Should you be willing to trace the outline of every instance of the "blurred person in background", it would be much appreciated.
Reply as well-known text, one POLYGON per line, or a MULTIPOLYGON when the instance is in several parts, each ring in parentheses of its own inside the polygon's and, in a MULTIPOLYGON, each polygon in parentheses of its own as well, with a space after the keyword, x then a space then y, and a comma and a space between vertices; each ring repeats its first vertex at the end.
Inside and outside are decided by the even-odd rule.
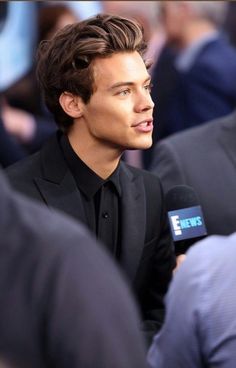
MULTIPOLYGON (((236 86, 235 82, 236 76, 236 51, 221 33, 221 26, 225 19, 228 2, 192 1, 166 1, 161 4, 163 21, 167 39, 167 44, 160 56, 156 65, 153 70, 153 84, 152 97, 156 105, 154 112, 154 142, 175 132, 199 125, 218 117, 226 115, 233 111, 236 105, 236 86)), ((146 165, 150 164, 150 157, 146 165)))
POLYGON ((28 6, 23 2, 16 4, 13 2, 2 2, 1 0, 0 5, 0 120, 0 162, 3 167, 5 167, 25 156, 26 156, 27 152, 8 130, 6 127, 6 117, 2 115, 5 113, 5 108, 8 108, 4 96, 4 91, 12 84, 23 74, 25 73, 30 66, 34 41, 33 31, 32 34, 32 39, 28 39, 27 34, 32 25, 31 20, 34 24, 35 18, 35 4, 31 4, 28 6), (22 26, 20 19, 25 18, 29 17, 31 21, 28 22, 27 25, 22 26), (12 51, 11 45, 14 45, 14 54, 12 51), (26 37, 25 43, 22 38, 26 37))
POLYGON ((153 160, 150 166, 150 170, 158 176, 162 183, 165 194, 172 188, 178 185, 187 185, 193 187, 197 195, 201 204, 208 234, 215 234, 228 235, 236 231, 236 193, 235 188, 236 166, 236 110, 231 114, 223 117, 172 135, 156 143, 153 152, 153 160))
MULTIPOLYGON (((102 12, 102 2, 98 0, 92 1, 88 0, 84 1, 76 1, 72 0, 72 1, 67 0, 63 1, 59 0, 60 1, 53 1, 53 3, 61 4, 68 6, 73 12, 77 17, 77 18, 82 20, 95 15, 102 12)), ((52 3, 50 0, 45 3, 51 4, 49 3, 52 3)))
POLYGON ((233 1, 228 1, 228 6, 225 21, 223 25, 223 29, 231 44, 235 47, 236 47, 236 3, 233 1))
POLYGON ((236 356, 236 298, 234 294, 236 274, 235 262, 236 254, 236 233, 228 237, 218 236, 212 236, 198 243, 189 250, 186 258, 176 273, 170 286, 166 299, 166 316, 164 324, 159 334, 155 336, 148 354, 148 361, 151 368, 235 368, 236 356))
MULTIPOLYGON (((56 130, 56 126, 51 115, 46 108, 42 100, 40 91, 35 73, 35 64, 33 56, 30 60, 29 55, 30 63, 24 73, 13 83, 3 91, 4 102, 2 108, 2 116, 4 125, 9 134, 14 137, 16 142, 20 143, 25 151, 29 154, 39 149, 44 141, 56 130)), ((30 32, 36 33, 38 43, 45 39, 49 39, 61 28, 78 20, 72 10, 65 5, 60 4, 50 5, 43 3, 32 9, 36 13, 35 18, 37 19, 35 31, 29 29, 29 33, 26 39, 32 37, 30 32)), ((15 16, 20 24, 25 21, 23 14, 17 13, 15 16)), ((13 10, 18 5, 12 4, 13 10)), ((26 1, 25 7, 29 6, 26 1)), ((14 49, 10 52, 14 54, 14 49)), ((19 25, 19 32, 21 30, 19 25)))
POLYGON ((0 111, 0 167, 4 168, 8 166, 25 157, 26 157, 27 154, 21 146, 15 142, 11 135, 7 132, 4 126, 1 116, 1 109, 0 111))
POLYGON ((49 4, 45 4, 39 8, 38 17, 38 45, 41 41, 51 39, 55 33, 67 25, 77 22, 79 18, 72 9, 62 2, 63 3, 49 4))
POLYGON ((21 143, 31 138, 35 131, 34 122, 29 113, 23 111, 18 115, 18 111, 11 107, 6 98, 6 91, 23 77, 32 66, 33 56, 36 44, 37 22, 37 5, 32 2, 13 2, 5 2, 1 5, 4 17, 2 19, 0 33, 0 72, 1 112, 2 119, 5 129, 15 142, 16 145, 21 146, 21 143))
POLYGON ((0 361, 5 363, 8 368, 40 368, 44 367, 61 368, 146 368, 144 343, 139 328, 140 321, 136 307, 125 281, 113 261, 102 247, 81 224, 64 215, 49 210, 14 192, 0 170, 0 236, 0 361))
MULTIPOLYGON (((135 19, 143 26, 144 32, 144 38, 147 43, 147 49, 145 53, 145 59, 157 60, 156 59, 165 40, 163 29, 161 25, 158 21, 159 7, 157 3, 152 1, 140 1, 136 2, 132 1, 102 1, 103 10, 105 13, 114 14, 130 18, 135 19)), ((152 66, 151 64, 149 71, 151 71, 152 66)))

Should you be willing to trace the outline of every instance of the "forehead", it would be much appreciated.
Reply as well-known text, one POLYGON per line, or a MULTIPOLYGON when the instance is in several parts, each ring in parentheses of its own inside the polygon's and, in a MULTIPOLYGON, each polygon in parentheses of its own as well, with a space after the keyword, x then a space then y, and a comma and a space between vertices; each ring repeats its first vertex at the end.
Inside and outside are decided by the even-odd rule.
POLYGON ((146 79, 149 75, 147 69, 143 60, 139 53, 135 51, 136 52, 124 52, 116 53, 109 57, 103 58, 98 58, 94 60, 93 68, 95 85, 99 88, 100 85, 104 86, 109 88, 111 84, 121 82, 130 82, 137 83, 141 82, 146 79))

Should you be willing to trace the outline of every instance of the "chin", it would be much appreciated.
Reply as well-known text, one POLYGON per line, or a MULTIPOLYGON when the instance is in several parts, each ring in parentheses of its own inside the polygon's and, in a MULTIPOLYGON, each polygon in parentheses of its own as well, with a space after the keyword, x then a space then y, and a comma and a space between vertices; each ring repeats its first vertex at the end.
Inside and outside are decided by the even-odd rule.
POLYGON ((130 141, 130 140, 125 143, 127 144, 122 146, 125 147, 126 150, 144 150, 149 149, 152 145, 152 138, 146 137, 144 138, 146 139, 138 139, 130 141))
POLYGON ((152 143, 152 139, 150 139, 140 142, 139 146, 137 143, 137 147, 136 149, 144 150, 149 149, 152 145, 153 141, 152 143))
POLYGON ((127 149, 125 150, 145 150, 149 149, 152 145, 133 145, 125 148, 127 149))

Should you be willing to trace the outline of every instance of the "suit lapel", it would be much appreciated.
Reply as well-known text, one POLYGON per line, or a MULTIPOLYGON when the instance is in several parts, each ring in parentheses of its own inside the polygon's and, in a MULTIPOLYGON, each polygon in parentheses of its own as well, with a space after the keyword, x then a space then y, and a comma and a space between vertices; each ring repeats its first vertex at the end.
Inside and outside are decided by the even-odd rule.
POLYGON ((220 132, 219 141, 232 162, 236 167, 236 113, 232 114, 232 116, 231 120, 228 115, 222 124, 222 128, 220 132))
POLYGON ((121 226, 121 262, 130 280, 134 279, 144 246, 146 223, 146 208, 143 178, 140 176, 134 176, 133 174, 124 163, 121 163, 121 178, 122 196, 121 211, 122 215, 121 226))
POLYGON ((73 177, 66 164, 59 145, 58 139, 55 135, 41 150, 41 164, 43 173, 42 177, 35 177, 34 181, 44 200, 49 207, 56 208, 66 213, 83 222, 86 222, 84 210, 80 193, 77 187, 73 177))
MULTIPOLYGON (((142 253, 145 241, 146 215, 145 190, 142 176, 135 175, 122 161, 120 173, 122 194, 121 207, 122 218, 121 221, 121 263, 130 280, 134 279, 142 253)), ((68 168, 64 160, 56 135, 45 145, 41 151, 41 155, 42 177, 35 177, 34 181, 45 202, 49 207, 56 208, 64 212, 85 223, 87 222, 80 194, 73 177, 68 168)))

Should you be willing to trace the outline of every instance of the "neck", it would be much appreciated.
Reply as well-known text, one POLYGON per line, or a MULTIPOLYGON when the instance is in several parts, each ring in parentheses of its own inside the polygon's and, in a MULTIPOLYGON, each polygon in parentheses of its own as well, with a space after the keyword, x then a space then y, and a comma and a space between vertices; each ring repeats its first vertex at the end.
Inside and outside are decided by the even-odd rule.
POLYGON ((189 45, 205 36, 206 36, 216 31, 216 30, 215 26, 207 21, 203 20, 199 20, 194 22, 193 21, 187 25, 183 31, 183 33, 181 43, 181 47, 184 48, 188 47, 189 45))
POLYGON ((70 132, 68 136, 69 141, 74 151, 86 165, 104 180, 108 178, 116 169, 119 163, 122 153, 114 149, 114 147, 108 147, 104 145, 101 145, 101 143, 87 140, 81 140, 77 135, 70 132))

